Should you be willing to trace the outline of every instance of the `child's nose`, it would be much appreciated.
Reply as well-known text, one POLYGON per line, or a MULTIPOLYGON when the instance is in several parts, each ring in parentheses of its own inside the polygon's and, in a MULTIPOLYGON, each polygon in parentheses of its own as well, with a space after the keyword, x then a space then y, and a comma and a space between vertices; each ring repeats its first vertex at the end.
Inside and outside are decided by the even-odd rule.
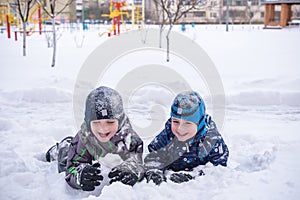
POLYGON ((177 127, 177 131, 180 132, 184 131, 184 127, 180 122, 177 127))
POLYGON ((107 131, 107 128, 104 126, 99 124, 97 128, 98 131, 102 133, 107 131))

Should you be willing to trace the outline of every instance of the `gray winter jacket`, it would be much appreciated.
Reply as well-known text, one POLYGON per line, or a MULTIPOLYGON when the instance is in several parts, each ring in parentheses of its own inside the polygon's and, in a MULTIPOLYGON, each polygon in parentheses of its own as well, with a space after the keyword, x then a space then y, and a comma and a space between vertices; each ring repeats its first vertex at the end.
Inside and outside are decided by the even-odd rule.
POLYGON ((131 169, 133 168, 137 176, 141 179, 143 178, 144 170, 142 164, 143 142, 140 138, 132 128, 130 123, 127 117, 126 117, 124 125, 121 128, 107 143, 101 143, 86 126, 84 122, 80 130, 73 139, 70 145, 68 153, 66 176, 65 178, 68 184, 72 187, 78 189, 82 188, 76 183, 76 177, 78 173, 79 166, 86 163, 91 164, 93 160, 100 160, 108 154, 118 154, 124 162, 122 164, 126 164, 130 165, 131 169))

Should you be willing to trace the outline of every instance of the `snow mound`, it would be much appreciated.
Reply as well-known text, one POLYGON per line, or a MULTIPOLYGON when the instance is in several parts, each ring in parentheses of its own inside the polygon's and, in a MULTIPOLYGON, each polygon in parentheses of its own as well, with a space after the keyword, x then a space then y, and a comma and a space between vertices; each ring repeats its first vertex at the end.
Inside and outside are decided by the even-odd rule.
POLYGON ((14 128, 16 125, 13 121, 7 119, 1 118, 0 119, 0 130, 3 131, 8 131, 14 128))
POLYGON ((72 100, 72 96, 71 92, 57 88, 45 87, 47 88, 36 88, 30 89, 18 90, 10 92, 3 92, 2 95, 4 97, 9 101, 21 101, 37 103, 56 103, 71 102, 72 100))
POLYGON ((275 159, 275 156, 273 152, 271 151, 266 151, 262 154, 255 154, 251 156, 248 160, 237 167, 237 171, 238 170, 249 172, 252 172, 259 171, 267 169, 270 165, 275 159))
POLYGON ((267 78, 263 79, 257 79, 245 81, 243 81, 236 83, 235 87, 244 88, 244 89, 251 88, 266 88, 270 89, 275 88, 278 90, 299 90, 300 80, 299 78, 267 78))
POLYGON ((249 91, 241 92, 236 94, 230 95, 227 98, 227 104, 246 105, 255 105, 260 106, 277 105, 298 106, 300 106, 300 92, 288 92, 268 91, 264 91, 257 90, 253 91, 249 91))

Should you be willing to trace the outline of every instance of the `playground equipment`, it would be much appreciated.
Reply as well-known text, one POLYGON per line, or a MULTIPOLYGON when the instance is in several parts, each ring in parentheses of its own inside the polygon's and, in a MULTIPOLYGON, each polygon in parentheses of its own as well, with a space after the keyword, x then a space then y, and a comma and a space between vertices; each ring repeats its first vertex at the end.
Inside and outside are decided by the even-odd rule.
POLYGON ((132 6, 132 22, 133 28, 137 27, 140 28, 144 26, 145 13, 145 9, 144 2, 146 0, 134 0, 132 6))
MULTIPOLYGON (((17 13, 18 8, 18 4, 14 3, 0 3, 0 24, 1 31, 6 29, 8 33, 8 38, 10 38, 11 33, 10 35, 11 26, 14 26, 18 28, 14 30, 15 34, 15 40, 17 40, 17 33, 23 34, 23 29, 22 24, 19 18, 18 11, 17 13), (2 28, 1 26, 5 26, 3 25, 6 25, 5 29, 4 27, 2 28)), ((50 16, 42 17, 42 8, 43 4, 37 4, 29 11, 28 22, 29 26, 26 27, 26 35, 29 36, 33 34, 34 32, 38 32, 42 35, 42 22, 46 20, 50 19, 50 16), (37 23, 39 26, 39 31, 36 31, 36 27, 37 23)))
MULTIPOLYGON (((124 15, 125 15, 127 19, 131 19, 132 28, 134 28, 136 24, 140 29, 144 24, 144 15, 145 11, 144 6, 144 0, 134 0, 131 6, 131 17, 129 14, 127 5, 126 0, 111 0, 110 3, 109 14, 103 14, 100 16, 108 17, 113 20, 112 21, 112 29, 109 31, 108 36, 111 36, 112 31, 114 36, 115 35, 120 34, 120 27, 121 21, 126 30, 126 23, 124 19, 124 15)), ((104 34, 99 34, 100 36, 104 34)))
POLYGON ((113 20, 112 27, 113 28, 109 31, 108 36, 111 36, 111 33, 112 31, 114 35, 118 34, 119 36, 120 32, 120 22, 121 20, 123 24, 125 24, 124 20, 123 15, 126 15, 127 19, 129 19, 129 15, 128 11, 124 11, 122 10, 126 5, 126 1, 124 0, 111 0, 110 3, 110 7, 109 9, 110 13, 108 14, 103 14, 100 16, 108 17, 113 20))
POLYGON ((9 20, 10 25, 12 25, 17 26, 19 24, 18 15, 17 17, 16 7, 15 5, 11 5, 8 3, 0 3, 0 26, 4 26, 7 21, 7 15, 9 20))
POLYGON ((8 38, 12 37, 11 36, 11 25, 15 25, 15 26, 19 24, 18 18, 16 13, 16 8, 14 4, 12 4, 12 6, 8 3, 0 3, 0 27, 1 31, 1 32, 6 29, 8 34, 8 38), (2 28, 1 26, 5 26, 6 25, 5 29, 4 27, 2 28))

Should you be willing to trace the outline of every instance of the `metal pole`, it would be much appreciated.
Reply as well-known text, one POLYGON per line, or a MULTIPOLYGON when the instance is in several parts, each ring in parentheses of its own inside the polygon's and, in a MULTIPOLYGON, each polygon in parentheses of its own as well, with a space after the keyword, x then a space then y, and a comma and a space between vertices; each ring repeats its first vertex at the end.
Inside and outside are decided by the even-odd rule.
POLYGON ((229 16, 229 0, 226 0, 226 32, 228 32, 228 28, 229 16))
POLYGON ((82 22, 83 30, 85 30, 84 23, 84 0, 82 0, 82 22))
POLYGON ((132 9, 131 12, 131 21, 132 27, 134 30, 135 26, 134 28, 135 22, 135 5, 134 1, 133 1, 131 9, 132 9))
POLYGON ((11 32, 10 25, 9 16, 7 13, 6 18, 6 20, 7 24, 6 22, 7 27, 8 39, 12 38, 11 37, 11 32))
POLYGON ((144 27, 145 23, 145 0, 142 0, 142 17, 141 26, 144 27))
POLYGON ((40 36, 42 33, 42 25, 41 12, 41 8, 39 5, 38 10, 38 17, 39 31, 40 36))

